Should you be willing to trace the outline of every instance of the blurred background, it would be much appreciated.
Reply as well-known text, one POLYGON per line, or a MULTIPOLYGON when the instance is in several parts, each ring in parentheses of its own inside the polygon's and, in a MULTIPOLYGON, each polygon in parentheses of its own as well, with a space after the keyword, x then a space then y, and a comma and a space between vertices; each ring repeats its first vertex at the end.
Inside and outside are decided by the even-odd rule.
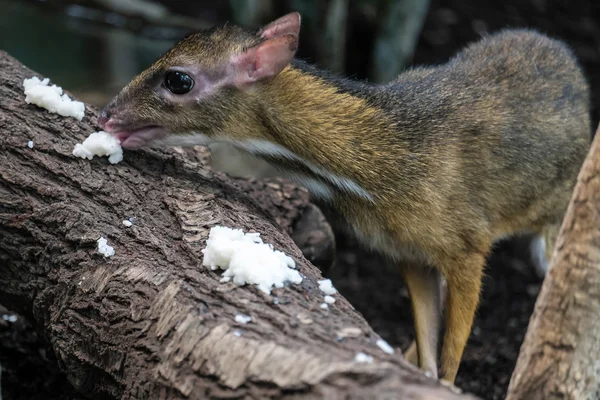
MULTIPOLYGON (((594 127, 600 121, 600 0, 416 0, 170 0, 0 0, 0 48, 86 102, 101 108, 137 73, 144 69, 179 39, 189 32, 228 21, 255 28, 291 11, 300 11, 303 17, 298 57, 350 77, 377 82, 389 81, 411 65, 444 63, 461 47, 484 34, 511 27, 529 27, 565 41, 575 52, 591 84, 594 127)), ((503 399, 541 282, 519 252, 519 248, 509 241, 500 245, 490 260, 481 305, 457 380, 458 386, 485 399, 503 399)), ((337 250, 335 267, 324 273, 333 279, 335 285, 367 319, 374 329, 392 345, 406 347, 412 338, 412 325, 409 301, 400 277, 391 270, 381 273, 384 261, 376 255, 360 249, 351 238, 336 230, 337 250)), ((59 372, 51 349, 22 318, 15 322, 0 318, 0 359, 4 399, 79 399, 59 372)), ((248 169, 261 176, 274 175, 265 164, 232 154, 232 149, 216 145, 213 149, 213 165, 237 176, 248 169)), ((0 314, 9 312, 0 306, 0 314)))

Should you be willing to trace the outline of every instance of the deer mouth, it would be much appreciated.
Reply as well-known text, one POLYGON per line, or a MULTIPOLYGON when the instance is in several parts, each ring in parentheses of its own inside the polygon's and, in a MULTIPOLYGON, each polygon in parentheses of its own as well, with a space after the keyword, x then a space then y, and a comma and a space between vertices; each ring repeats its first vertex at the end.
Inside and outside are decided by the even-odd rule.
POLYGON ((156 140, 164 138, 169 133, 161 126, 152 124, 131 128, 127 127, 112 118, 102 124, 104 131, 111 134, 121 143, 121 147, 128 149, 137 149, 148 146, 151 143, 156 140))
POLYGON ((130 130, 120 130, 110 133, 120 141, 123 148, 130 149, 138 149, 142 147, 145 147, 154 141, 163 138, 167 135, 167 131, 163 127, 156 125, 150 125, 130 130))

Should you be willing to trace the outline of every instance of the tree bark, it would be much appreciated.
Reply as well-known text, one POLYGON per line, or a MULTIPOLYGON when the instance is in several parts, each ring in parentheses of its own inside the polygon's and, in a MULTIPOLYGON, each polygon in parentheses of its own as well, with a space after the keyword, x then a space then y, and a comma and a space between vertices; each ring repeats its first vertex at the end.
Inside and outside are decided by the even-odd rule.
POLYGON ((35 74, 0 51, 0 302, 31 318, 45 334, 70 382, 85 396, 104 399, 359 398, 454 399, 467 398, 416 371, 398 353, 389 356, 376 346, 377 335, 341 295, 328 311, 320 308, 324 296, 318 289, 319 270, 309 263, 287 233, 282 231, 272 216, 227 178, 210 170, 197 159, 191 159, 175 149, 126 152, 124 162, 111 166, 105 158, 82 160, 70 155, 74 145, 95 130, 96 110, 88 107, 83 122, 61 117, 24 102, 22 81, 35 74), (260 232, 265 241, 292 256, 304 278, 303 283, 274 290, 270 297, 251 286, 240 287, 219 283, 220 275, 201 266, 203 248, 210 228, 217 224, 260 232), (117 254, 105 259, 96 252, 96 240, 104 235, 117 254), (358 351, 373 355, 373 363, 353 362, 358 351), (245 325, 234 322, 238 312, 252 316, 252 321, 245 325), (134 225, 127 229, 120 222, 127 217, 135 217, 134 225), (26 145, 29 140, 35 141, 32 150, 26 145))
POLYGON ((600 157, 600 126, 579 175, 577 184, 559 234, 551 262, 550 270, 543 283, 509 387, 507 400, 533 399, 600 399, 600 157))

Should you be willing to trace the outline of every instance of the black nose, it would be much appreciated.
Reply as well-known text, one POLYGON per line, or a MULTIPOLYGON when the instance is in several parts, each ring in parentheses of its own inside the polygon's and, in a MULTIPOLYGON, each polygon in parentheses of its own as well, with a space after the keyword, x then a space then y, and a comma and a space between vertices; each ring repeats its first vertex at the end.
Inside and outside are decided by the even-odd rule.
POLYGON ((100 126, 104 126, 108 121, 110 118, 110 113, 108 110, 104 109, 100 112, 100 114, 98 118, 98 123, 100 126))

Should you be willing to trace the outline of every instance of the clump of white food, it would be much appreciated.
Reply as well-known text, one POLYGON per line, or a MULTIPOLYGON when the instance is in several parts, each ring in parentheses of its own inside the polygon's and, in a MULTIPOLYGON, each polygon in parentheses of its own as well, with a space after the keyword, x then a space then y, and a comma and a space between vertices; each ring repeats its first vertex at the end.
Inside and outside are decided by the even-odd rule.
POLYGON ((326 303, 321 303, 320 308, 326 310, 328 309, 328 304, 326 303))
POLYGON ((34 142, 32 141, 28 141, 27 147, 28 146, 31 150, 34 146, 34 142))
POLYGON ((93 133, 81 143, 76 144, 72 154, 78 157, 83 158, 92 159, 95 155, 100 156, 108 156, 109 163, 116 164, 123 160, 123 151, 118 139, 108 133, 102 131, 93 133))
POLYGON ((355 357, 354 360, 355 362, 360 363, 370 363, 373 361, 373 357, 362 352, 358 352, 355 357))
POLYGON ((13 323, 17 321, 17 319, 18 319, 16 315, 8 315, 6 314, 2 316, 3 320, 6 321, 13 323))
POLYGON ((123 220, 122 223, 125 227, 130 227, 134 224, 131 221, 127 220, 123 220))
POLYGON ((107 239, 106 239, 102 237, 97 240, 98 248, 98 252, 104 256, 107 257, 113 256, 115 253, 115 249, 107 244, 107 239))
POLYGON ((324 298, 325 303, 330 304, 336 303, 335 302, 335 298, 329 295, 325 295, 324 298))
POLYGON ((220 268, 224 270, 222 282, 226 282, 231 278, 236 285, 253 284, 266 294, 270 294, 272 287, 281 288, 287 281, 297 284, 302 283, 302 277, 295 268, 295 263, 293 259, 282 252, 273 249, 272 245, 263 243, 259 233, 245 233, 239 229, 233 229, 222 226, 214 226, 210 231, 206 247, 202 251, 204 255, 203 265, 213 270, 220 268))
POLYGON ((49 86, 49 78, 41 80, 36 76, 23 81, 25 100, 28 104, 34 104, 40 107, 44 108, 53 113, 68 117, 73 117, 81 121, 85 113, 85 106, 83 102, 75 101, 69 98, 68 94, 63 94, 63 89, 55 85, 49 86))
POLYGON ((390 354, 394 354, 394 350, 387 342, 382 339, 378 339, 376 343, 377 346, 386 353, 390 354))
POLYGON ((338 292, 335 288, 334 288, 330 279, 325 279, 323 280, 319 280, 318 282, 320 290, 327 295, 332 295, 338 292))
POLYGON ((245 324, 251 321, 252 319, 251 317, 243 314, 238 314, 235 316, 235 320, 236 322, 241 324, 245 324))

